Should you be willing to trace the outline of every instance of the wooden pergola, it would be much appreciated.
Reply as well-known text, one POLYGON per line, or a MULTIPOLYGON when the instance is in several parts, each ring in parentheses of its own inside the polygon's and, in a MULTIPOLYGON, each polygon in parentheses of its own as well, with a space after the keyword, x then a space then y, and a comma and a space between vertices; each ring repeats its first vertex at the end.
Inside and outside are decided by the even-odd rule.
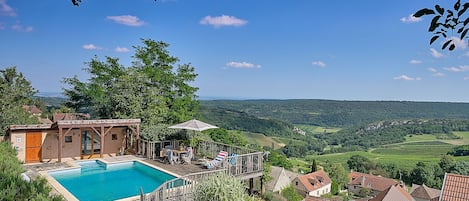
MULTIPOLYGON (((62 156, 62 145, 65 134, 66 136, 73 128, 90 128, 100 136, 101 142, 100 157, 103 157, 105 142, 105 136, 110 133, 111 129, 115 127, 126 127, 130 129, 136 136, 137 149, 138 149, 139 137, 139 127, 141 120, 139 119, 102 119, 100 120, 60 120, 52 124, 51 128, 58 128, 59 133, 58 134, 58 162, 61 162, 62 156)), ((138 150, 135 151, 138 152, 138 150)))

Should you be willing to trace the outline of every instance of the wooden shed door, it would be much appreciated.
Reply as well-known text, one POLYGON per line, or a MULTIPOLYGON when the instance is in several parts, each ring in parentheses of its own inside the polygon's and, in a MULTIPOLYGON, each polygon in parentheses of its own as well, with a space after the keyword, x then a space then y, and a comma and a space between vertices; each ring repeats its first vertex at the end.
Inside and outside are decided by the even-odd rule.
POLYGON ((42 134, 42 132, 27 132, 26 135, 26 156, 25 161, 26 163, 35 162, 39 162, 41 157, 42 134))

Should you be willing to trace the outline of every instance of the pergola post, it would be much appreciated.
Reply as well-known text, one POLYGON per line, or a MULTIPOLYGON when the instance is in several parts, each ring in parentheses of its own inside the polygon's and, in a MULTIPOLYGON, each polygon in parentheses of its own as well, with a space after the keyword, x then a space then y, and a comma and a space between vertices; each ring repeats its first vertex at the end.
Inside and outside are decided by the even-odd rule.
POLYGON ((62 137, 63 133, 62 129, 64 128, 60 127, 59 126, 58 141, 58 162, 61 162, 62 154, 62 137))
POLYGON ((101 125, 101 129, 100 136, 101 139, 100 144, 100 158, 103 158, 104 149, 104 145, 105 143, 104 144, 105 132, 104 127, 105 126, 101 125))
POLYGON ((138 153, 139 149, 139 124, 137 124, 136 127, 136 153, 138 153))

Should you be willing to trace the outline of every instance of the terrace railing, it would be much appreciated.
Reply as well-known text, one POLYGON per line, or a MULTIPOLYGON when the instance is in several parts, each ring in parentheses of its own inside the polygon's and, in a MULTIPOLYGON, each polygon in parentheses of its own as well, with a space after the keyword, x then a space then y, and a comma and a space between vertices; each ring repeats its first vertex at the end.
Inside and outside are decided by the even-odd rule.
MULTIPOLYGON (((208 142, 203 141, 199 143, 196 149, 197 155, 213 159, 221 151, 226 151, 230 154, 216 166, 216 170, 199 172, 186 175, 166 182, 161 185, 152 192, 147 194, 144 200, 153 201, 164 201, 187 200, 193 200, 193 198, 197 183, 201 180, 209 176, 219 172, 224 172, 229 175, 235 176, 241 180, 244 180, 263 176, 263 153, 255 150, 223 144, 222 143, 208 142)), ((151 152, 151 148, 150 150, 147 152, 151 152)))
POLYGON ((195 188, 198 182, 204 178, 217 173, 227 171, 224 169, 219 169, 221 170, 208 171, 190 174, 177 178, 171 180, 164 183, 157 188, 152 192, 146 195, 144 201, 171 201, 190 200, 194 200, 194 194, 195 188))

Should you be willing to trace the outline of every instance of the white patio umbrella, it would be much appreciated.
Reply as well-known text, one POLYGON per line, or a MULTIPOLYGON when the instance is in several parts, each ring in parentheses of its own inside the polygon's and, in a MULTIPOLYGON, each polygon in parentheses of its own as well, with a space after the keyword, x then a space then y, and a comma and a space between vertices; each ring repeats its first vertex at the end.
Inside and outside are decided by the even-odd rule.
POLYGON ((210 129, 218 128, 218 127, 201 121, 194 119, 178 124, 169 127, 167 128, 180 129, 184 129, 198 131, 202 131, 210 129))
MULTIPOLYGON (((180 129, 193 130, 195 135, 195 131, 203 131, 205 130, 218 128, 218 127, 201 121, 194 119, 178 124, 169 127, 167 128, 180 129)), ((191 135, 189 133, 189 138, 192 139, 191 135)), ((191 146, 193 146, 192 144, 191 146)))

